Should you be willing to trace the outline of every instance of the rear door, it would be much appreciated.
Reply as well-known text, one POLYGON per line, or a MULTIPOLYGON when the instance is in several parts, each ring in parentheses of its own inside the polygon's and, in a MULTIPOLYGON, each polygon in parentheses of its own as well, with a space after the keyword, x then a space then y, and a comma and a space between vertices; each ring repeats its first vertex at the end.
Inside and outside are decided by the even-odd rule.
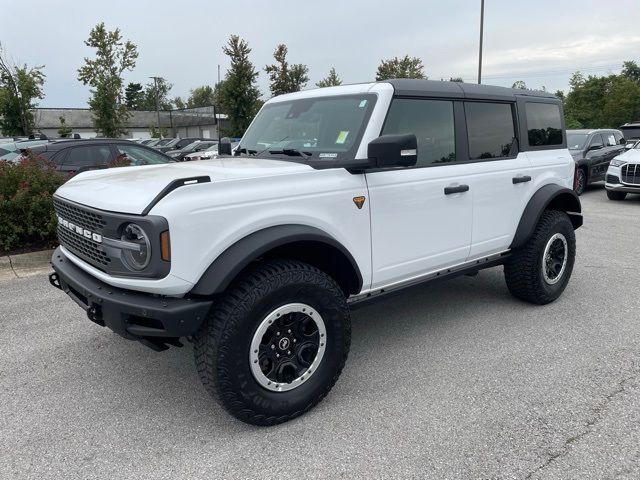
POLYGON ((606 171, 609 162, 610 148, 606 146, 607 139, 606 136, 600 133, 594 133, 590 140, 585 157, 589 167, 589 182, 596 181, 603 176, 606 171))
POLYGON ((519 152, 517 137, 516 108, 515 102, 466 101, 465 112, 468 146, 468 172, 471 176, 470 185, 473 196, 473 217, 472 240, 469 255, 469 260, 490 255, 507 250, 511 242, 524 207, 532 195, 531 164, 525 152, 519 152))

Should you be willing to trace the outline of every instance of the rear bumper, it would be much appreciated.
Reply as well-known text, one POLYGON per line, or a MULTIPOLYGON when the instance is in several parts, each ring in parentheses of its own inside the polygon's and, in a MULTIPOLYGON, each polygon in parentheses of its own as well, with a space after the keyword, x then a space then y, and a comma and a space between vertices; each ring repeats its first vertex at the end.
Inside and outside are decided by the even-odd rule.
POLYGON ((50 284, 62 290, 87 312, 89 319, 98 324, 109 328, 123 337, 141 341, 150 346, 161 347, 164 343, 161 338, 173 339, 194 334, 203 322, 213 302, 208 300, 168 297, 112 287, 90 275, 71 262, 58 247, 54 252, 51 261, 54 272, 49 275, 50 284))

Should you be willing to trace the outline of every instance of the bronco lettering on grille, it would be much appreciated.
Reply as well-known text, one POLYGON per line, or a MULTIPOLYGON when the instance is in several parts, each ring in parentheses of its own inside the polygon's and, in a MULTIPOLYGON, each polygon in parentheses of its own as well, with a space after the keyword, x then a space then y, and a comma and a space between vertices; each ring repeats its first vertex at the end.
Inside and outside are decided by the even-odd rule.
POLYGON ((67 220, 58 215, 57 217, 59 224, 75 233, 80 235, 97 243, 102 243, 102 235, 98 234, 86 229, 67 220))

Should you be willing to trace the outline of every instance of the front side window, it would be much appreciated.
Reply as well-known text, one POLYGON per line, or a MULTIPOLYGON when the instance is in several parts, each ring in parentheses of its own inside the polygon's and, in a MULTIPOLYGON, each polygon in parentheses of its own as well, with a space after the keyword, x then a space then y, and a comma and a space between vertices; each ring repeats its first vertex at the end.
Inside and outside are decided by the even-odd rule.
POLYGON ((336 160, 354 156, 360 139, 377 98, 374 94, 359 94, 328 97, 304 98, 267 104, 258 114, 244 136, 237 151, 249 154, 263 153, 279 157, 300 157, 324 160, 336 160))
POLYGON ((119 153, 116 164, 128 165, 144 165, 168 163, 171 160, 161 154, 149 149, 137 146, 131 145, 117 144, 116 147, 119 153))
POLYGON ((604 143, 600 134, 594 134, 590 142, 589 146, 589 150, 594 150, 599 149, 604 147, 604 143))
POLYGON ((509 156, 515 137, 515 131, 511 104, 502 103, 475 102, 465 102, 465 111, 467 127, 470 160, 499 158, 509 156))
POLYGON ((415 134, 417 138, 418 152, 418 158, 416 166, 454 162, 456 158, 455 149, 455 138, 453 102, 449 101, 410 99, 396 98, 391 105, 381 134, 415 134))
POLYGON ((533 147, 541 146, 562 145, 562 123, 560 109, 557 104, 545 103, 527 102, 525 105, 525 110, 528 133, 528 137, 529 145, 533 147))

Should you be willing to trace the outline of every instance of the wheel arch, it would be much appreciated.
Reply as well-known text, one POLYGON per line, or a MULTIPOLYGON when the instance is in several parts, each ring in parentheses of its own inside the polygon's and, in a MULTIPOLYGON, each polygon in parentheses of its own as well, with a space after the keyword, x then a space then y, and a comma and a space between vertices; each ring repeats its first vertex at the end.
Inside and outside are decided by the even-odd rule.
POLYGON ((575 229, 579 228, 583 223, 581 204, 578 196, 573 190, 554 184, 548 184, 536 191, 525 208, 517 228, 516 233, 510 247, 512 249, 522 246, 531 236, 542 215, 545 210, 559 210, 567 213, 575 229))
POLYGON ((355 259, 343 245, 329 234, 315 227, 294 224, 269 227, 250 234, 229 247, 212 262, 189 293, 194 295, 207 296, 222 293, 238 275, 255 261, 264 258, 286 258, 299 260, 310 264, 322 270, 336 280, 346 295, 358 293, 362 289, 363 283, 362 275, 355 259))

